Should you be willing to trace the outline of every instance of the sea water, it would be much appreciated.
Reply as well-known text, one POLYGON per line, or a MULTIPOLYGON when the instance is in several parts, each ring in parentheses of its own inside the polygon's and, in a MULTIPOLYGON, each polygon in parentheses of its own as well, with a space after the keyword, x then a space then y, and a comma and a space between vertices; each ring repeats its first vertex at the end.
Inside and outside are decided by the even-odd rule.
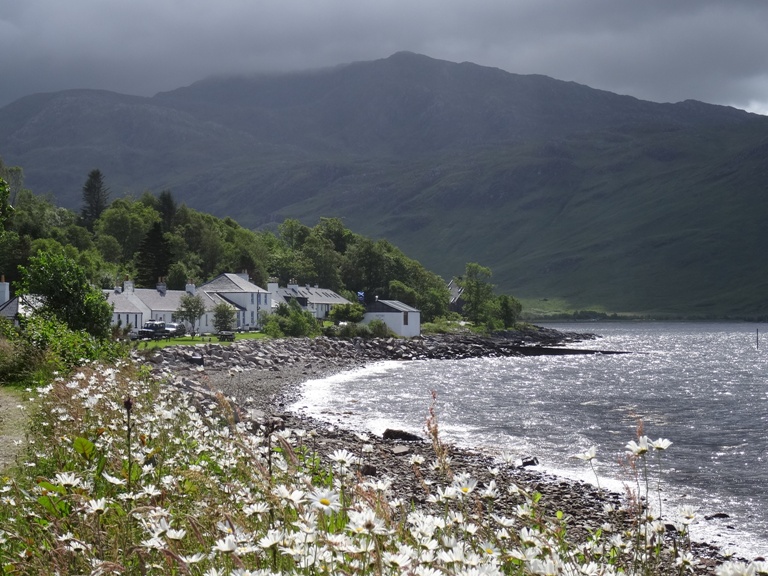
POLYGON ((321 380, 307 382, 294 409, 335 425, 380 434, 389 426, 424 435, 424 423, 434 395, 441 434, 446 441, 497 455, 537 456, 541 470, 621 491, 638 486, 626 462, 626 443, 637 438, 638 428, 652 440, 665 437, 674 443, 664 452, 650 453, 649 501, 668 519, 674 519, 676 509, 683 504, 698 507, 698 519, 692 527, 692 538, 718 545, 723 551, 749 558, 768 554, 768 337, 761 343, 760 325, 741 323, 590 323, 549 326, 560 330, 596 333, 602 337, 570 346, 581 348, 630 352, 622 355, 543 356, 435 361, 383 362, 321 380), (593 446, 597 447, 597 479, 588 465, 573 456, 593 446))

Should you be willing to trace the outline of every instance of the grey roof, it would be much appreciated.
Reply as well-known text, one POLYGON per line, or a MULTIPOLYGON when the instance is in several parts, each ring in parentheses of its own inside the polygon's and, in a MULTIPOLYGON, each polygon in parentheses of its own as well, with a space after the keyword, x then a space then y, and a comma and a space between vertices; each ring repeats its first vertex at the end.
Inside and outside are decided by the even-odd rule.
POLYGON ((382 305, 391 309, 394 311, 403 312, 419 312, 419 310, 412 307, 402 302, 394 300, 379 300, 375 303, 382 305))
MULTIPOLYGON (((187 292, 183 290, 166 290, 163 294, 156 289, 137 288, 132 291, 117 292, 113 291, 105 291, 108 301, 114 304, 114 313, 125 314, 143 313, 149 316, 154 312, 174 312, 179 309, 181 299, 187 292)), ((210 295, 202 291, 197 291, 203 300, 206 310, 211 310, 217 302, 212 299, 210 295)))
POLYGON ((461 287, 452 279, 448 284, 448 288, 450 293, 450 303, 456 303, 460 299, 463 293, 464 289, 465 288, 461 287))
POLYGON ((285 288, 278 288, 274 293, 276 297, 280 297, 287 301, 293 298, 305 298, 309 303, 316 304, 327 304, 332 305, 350 303, 347 299, 329 289, 307 286, 296 286, 292 285, 285 288))
POLYGON ((146 311, 144 307, 139 307, 132 297, 130 299, 128 293, 121 292, 110 290, 103 290, 108 302, 114 306, 114 312, 120 314, 131 314, 142 313, 146 311))
POLYGON ((237 274, 225 273, 202 285, 199 289, 209 292, 232 293, 248 293, 267 292, 266 290, 244 279, 237 274))
POLYGON ((4 317, 10 320, 15 320, 19 315, 23 316, 42 306, 43 302, 41 297, 33 295, 22 295, 13 298, 0 305, 0 316, 4 317))
MULTIPOLYGON (((148 317, 157 312, 176 312, 179 308, 182 297, 189 292, 185 290, 167 290, 161 291, 155 288, 135 288, 123 291, 109 290, 103 291, 109 302, 114 305, 114 312, 120 314, 132 314, 141 313, 148 317)), ((240 310, 244 308, 224 296, 227 294, 268 292, 236 274, 224 273, 196 289, 194 293, 202 298, 206 311, 211 311, 219 302, 225 302, 240 310)))
POLYGON ((214 302, 219 303, 224 303, 228 304, 233 307, 237 310, 241 311, 245 311, 247 309, 233 301, 227 298, 223 294, 219 293, 209 293, 205 292, 214 302))
POLYGON ((19 310, 19 298, 15 297, 0 305, 0 316, 10 320, 15 320, 18 314, 19 310))

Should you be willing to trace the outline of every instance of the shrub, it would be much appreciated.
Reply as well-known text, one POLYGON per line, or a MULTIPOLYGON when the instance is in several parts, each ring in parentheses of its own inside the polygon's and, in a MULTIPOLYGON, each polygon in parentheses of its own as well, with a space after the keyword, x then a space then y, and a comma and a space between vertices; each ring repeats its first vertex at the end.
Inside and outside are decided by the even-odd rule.
POLYGON ((94 361, 98 360, 109 361, 117 359, 125 354, 125 348, 120 343, 107 340, 100 340, 83 330, 71 330, 62 322, 55 318, 37 314, 27 319, 23 323, 23 339, 26 345, 38 352, 43 359, 43 370, 47 372, 60 371, 67 372, 76 367, 82 365, 84 361, 94 361))
POLYGON ((335 325, 328 325, 323 327, 322 332, 324 336, 331 338, 335 338, 339 337, 340 327, 335 325))
POLYGON ((381 320, 375 319, 368 324, 368 328, 372 337, 379 338, 386 338, 391 336, 392 334, 385 322, 381 320))
POLYGON ((358 335, 358 325, 354 324, 347 323, 339 327, 338 336, 342 338, 352 338, 358 335))
POLYGON ((372 338, 372 333, 368 325, 360 324, 351 325, 355 327, 355 336, 366 339, 372 338))
POLYGON ((434 319, 434 321, 426 323, 422 323, 421 328, 422 333, 440 334, 444 334, 463 331, 467 329, 465 327, 461 322, 461 317, 455 313, 448 316, 434 319))
POLYGON ((31 362, 28 352, 24 347, 21 342, 16 339, 10 339, 0 334, 0 384, 12 384, 22 382, 27 376, 30 370, 37 362, 31 362))
POLYGON ((333 306, 330 311, 328 316, 334 323, 347 322, 358 323, 363 319, 365 312, 365 307, 357 302, 353 302, 346 304, 338 304, 333 306))

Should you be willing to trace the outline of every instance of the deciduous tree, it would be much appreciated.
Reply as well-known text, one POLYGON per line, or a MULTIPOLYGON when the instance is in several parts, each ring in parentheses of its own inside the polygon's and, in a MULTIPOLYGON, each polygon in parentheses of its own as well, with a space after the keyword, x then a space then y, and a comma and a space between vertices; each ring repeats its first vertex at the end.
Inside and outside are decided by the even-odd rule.
POLYGON ((494 287, 490 282, 491 272, 490 268, 482 266, 476 263, 466 263, 464 276, 457 278, 457 284, 463 288, 462 297, 465 303, 463 310, 464 314, 468 320, 477 323, 483 321, 485 308, 494 298, 494 287))
POLYGON ((499 316, 505 328, 510 328, 515 325, 519 318, 522 310, 522 306, 520 302, 511 296, 505 294, 498 297, 499 316))
POLYGON ((229 305, 223 302, 221 302, 215 306, 213 310, 213 324, 216 330, 220 332, 231 330, 234 325, 235 319, 235 310, 229 305))
POLYGON ((112 314, 112 308, 100 290, 90 284, 83 268, 76 262, 63 254, 43 251, 31 258, 28 267, 20 267, 21 280, 18 284, 18 293, 33 296, 40 301, 35 313, 52 316, 64 323, 72 330, 84 330, 100 340, 109 337, 112 314))
POLYGON ((6 224, 10 219, 13 209, 9 201, 10 193, 10 189, 7 183, 0 177, 0 239, 2 239, 6 228, 6 224))
POLYGON ((147 233, 154 223, 160 220, 158 213, 152 208, 128 198, 121 198, 114 201, 103 213, 96 223, 94 227, 98 234, 112 235, 120 244, 122 248, 122 258, 124 262, 129 261, 134 255, 147 233))
POLYGON ((178 308, 175 313, 175 318, 180 321, 189 323, 193 332, 195 331, 195 327, 201 317, 206 311, 205 304, 202 298, 199 294, 186 294, 181 296, 178 308))

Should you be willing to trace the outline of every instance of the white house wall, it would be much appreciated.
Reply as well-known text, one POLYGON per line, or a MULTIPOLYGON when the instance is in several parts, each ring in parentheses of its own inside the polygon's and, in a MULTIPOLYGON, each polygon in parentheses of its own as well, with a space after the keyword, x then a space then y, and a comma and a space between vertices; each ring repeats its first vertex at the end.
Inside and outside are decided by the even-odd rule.
POLYGON ((409 312, 409 321, 408 325, 404 325, 403 320, 403 312, 370 312, 366 313, 362 322, 364 324, 368 324, 374 320, 381 320, 387 325, 389 329, 399 336, 406 337, 414 337, 420 335, 420 314, 416 312, 409 312))

